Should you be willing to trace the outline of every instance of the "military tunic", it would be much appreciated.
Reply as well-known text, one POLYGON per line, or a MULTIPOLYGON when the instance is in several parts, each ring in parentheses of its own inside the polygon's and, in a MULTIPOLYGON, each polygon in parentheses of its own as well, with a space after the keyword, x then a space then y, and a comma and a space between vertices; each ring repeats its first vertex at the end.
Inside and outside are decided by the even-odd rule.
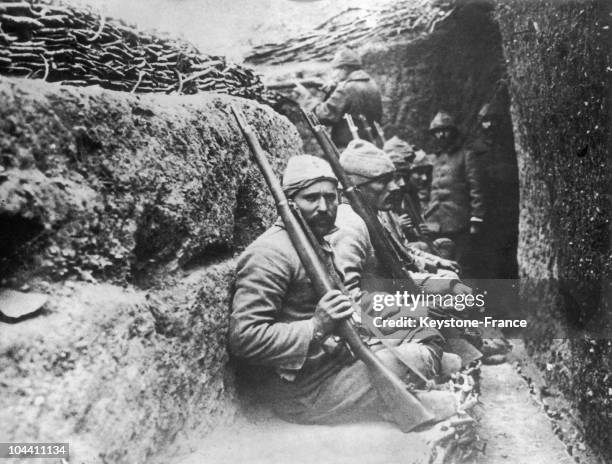
MULTIPOLYGON (((366 366, 361 362, 336 354, 327 354, 313 338, 313 324, 311 320, 318 300, 317 296, 286 231, 279 221, 248 247, 239 258, 230 320, 229 343, 231 354, 248 364, 266 367, 263 377, 265 397, 279 416, 289 421, 301 423, 334 423, 376 416, 391 421, 387 408, 370 381, 366 366)), ((429 347, 414 343, 405 353, 424 374, 434 376, 437 368, 429 347)), ((349 269, 335 258, 326 240, 322 245, 327 259, 338 269, 349 269)), ((379 356, 391 362, 388 351, 380 347, 379 356)), ((353 293, 358 291, 353 285, 353 293)))
POLYGON ((371 126, 373 121, 380 122, 382 117, 382 101, 380 92, 376 83, 365 71, 360 69, 351 72, 345 80, 339 83, 329 97, 323 102, 316 105, 313 109, 315 114, 323 124, 331 126, 331 138, 338 148, 346 147, 353 138, 346 122, 342 117, 346 114, 350 114, 358 127, 361 139, 367 139, 366 133, 359 119, 360 114, 365 116, 371 126))

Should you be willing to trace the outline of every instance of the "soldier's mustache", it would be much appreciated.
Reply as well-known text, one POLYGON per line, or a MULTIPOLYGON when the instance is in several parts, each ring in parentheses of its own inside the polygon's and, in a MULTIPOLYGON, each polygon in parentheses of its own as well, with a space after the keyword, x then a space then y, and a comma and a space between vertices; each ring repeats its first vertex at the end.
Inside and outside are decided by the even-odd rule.
POLYGON ((314 216, 313 216, 309 222, 313 225, 320 226, 329 226, 334 223, 334 218, 328 213, 318 213, 314 216))

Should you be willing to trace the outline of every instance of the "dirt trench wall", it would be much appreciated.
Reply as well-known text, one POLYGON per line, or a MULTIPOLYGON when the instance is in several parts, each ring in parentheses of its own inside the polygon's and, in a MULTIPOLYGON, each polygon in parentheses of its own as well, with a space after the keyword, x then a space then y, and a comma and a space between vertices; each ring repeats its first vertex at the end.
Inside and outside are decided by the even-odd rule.
POLYGON ((188 98, 177 96, 133 96, 92 88, 82 90, 24 80, 0 78, 0 148, 2 155, 0 178, 0 220, 4 230, 23 229, 23 233, 3 235, 0 247, 0 265, 5 276, 23 270, 51 277, 111 277, 117 280, 139 280, 169 268, 182 267, 243 246, 258 234, 271 213, 271 204, 256 167, 251 161, 228 106, 231 101, 241 102, 259 132, 264 148, 268 148, 276 161, 296 152, 295 131, 268 108, 229 97, 211 94, 188 98))
POLYGON ((297 132, 287 121, 269 109, 243 99, 208 94, 191 97, 135 96, 95 88, 79 89, 18 79, 1 79, 0 84, 0 199, 2 286, 46 294, 49 301, 37 317, 14 324, 0 323, 0 435, 8 441, 71 442, 71 462, 159 463, 169 456, 183 451, 218 424, 230 419, 234 411, 233 378, 227 370, 226 336, 229 311, 228 295, 233 275, 234 256, 276 217, 262 180, 228 107, 231 101, 243 109, 275 167, 280 170, 287 157, 298 153, 297 132))
POLYGON ((512 0, 498 5, 497 10, 508 68, 515 137, 519 164, 521 197, 520 210, 519 260, 523 309, 534 331, 529 342, 534 356, 553 384, 558 385, 577 405, 585 421, 586 435, 608 460, 612 460, 612 343, 610 339, 612 315, 610 284, 612 257, 610 253, 610 116, 609 109, 610 57, 609 6, 606 2, 592 1, 539 2, 512 0), (579 330, 578 335, 572 335, 567 328, 579 330))

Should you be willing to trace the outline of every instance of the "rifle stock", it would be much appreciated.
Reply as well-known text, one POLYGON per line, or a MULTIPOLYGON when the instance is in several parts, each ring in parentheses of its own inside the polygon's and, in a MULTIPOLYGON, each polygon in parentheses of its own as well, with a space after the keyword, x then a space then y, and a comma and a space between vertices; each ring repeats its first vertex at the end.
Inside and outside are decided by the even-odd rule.
MULTIPOLYGON (((367 366, 370 377, 382 400, 387 404, 388 408, 398 426, 402 431, 407 432, 418 426, 431 421, 437 417, 421 404, 417 398, 408 391, 406 386, 393 372, 389 370, 361 339, 352 323, 346 319, 339 322, 337 328, 337 334, 343 338, 357 357, 367 366)), ((240 110, 232 105, 232 111, 271 192, 292 243, 319 297, 335 288, 324 264, 310 242, 308 236, 291 210, 290 205, 254 133, 248 124, 240 110)))

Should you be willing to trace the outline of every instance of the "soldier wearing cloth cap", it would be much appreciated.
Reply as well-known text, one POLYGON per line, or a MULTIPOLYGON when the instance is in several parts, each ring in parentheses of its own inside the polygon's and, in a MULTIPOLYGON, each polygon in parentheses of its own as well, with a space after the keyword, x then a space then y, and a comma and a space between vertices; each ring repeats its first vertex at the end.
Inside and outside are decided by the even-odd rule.
POLYGON ((358 54, 354 51, 344 48, 337 52, 332 62, 332 80, 337 83, 325 101, 318 103, 313 101, 309 91, 300 85, 296 89, 298 99, 305 106, 312 110, 322 123, 331 127, 331 137, 336 146, 341 149, 347 146, 353 138, 346 122, 343 118, 345 114, 350 114, 358 127, 360 137, 364 139, 368 137, 358 115, 364 115, 371 127, 374 121, 380 123, 382 116, 382 101, 380 92, 376 83, 362 68, 362 61, 358 54))
MULTIPOLYGON (((330 423, 363 418, 380 417, 391 420, 385 405, 371 383, 366 366, 328 342, 338 320, 350 317, 353 312, 351 299, 334 289, 319 299, 280 219, 244 251, 238 260, 229 336, 230 350, 234 356, 251 365, 259 366, 263 373, 263 390, 275 411, 286 420, 301 423, 330 423)), ((347 265, 339 261, 326 236, 333 231, 338 205, 337 180, 329 165, 322 159, 307 155, 290 158, 283 180, 283 188, 288 198, 295 203, 321 245, 329 271, 346 282, 341 272, 347 265)), ((442 339, 435 329, 414 329, 426 332, 431 343, 404 343, 397 347, 420 372, 430 378, 436 375, 441 351, 437 343, 442 339)), ((398 376, 412 380, 405 365, 398 362, 390 351, 380 345, 377 354, 398 376)), ((366 256, 353 257, 352 262, 359 262, 366 256)))
MULTIPOLYGON (((426 183, 427 172, 423 172, 420 166, 414 167, 414 162, 417 152, 414 146, 396 136, 384 143, 383 150, 392 161, 396 171, 396 181, 400 189, 400 193, 392 209, 379 212, 379 218, 398 246, 414 259, 415 263, 420 271, 427 270, 436 274, 438 268, 458 271, 458 264, 448 260, 433 253, 439 249, 431 249, 428 244, 422 241, 421 236, 431 236, 431 231, 426 224, 412 222, 419 219, 422 215, 419 193, 426 183)), ((417 150, 420 158, 426 156, 422 150, 417 150)))
MULTIPOLYGON (((342 203, 338 208, 338 213, 336 222, 337 228, 329 237, 344 278, 345 285, 352 293, 354 299, 362 302, 362 307, 367 306, 373 294, 372 290, 384 290, 392 292, 398 289, 387 288, 383 285, 379 285, 380 277, 385 275, 384 269, 385 263, 381 263, 377 260, 366 224, 348 204, 342 203)), ((380 212, 388 211, 392 208, 400 192, 395 166, 388 155, 370 143, 362 140, 355 140, 341 153, 340 162, 345 171, 364 196, 364 200, 373 208, 380 212)), ((435 294, 457 294, 468 293, 472 290, 461 282, 454 272, 446 271, 441 275, 424 272, 417 272, 418 268, 413 266, 415 272, 411 272, 411 276, 417 285, 424 293, 435 294)), ((464 340, 460 339, 453 333, 453 339, 447 341, 453 345, 452 350, 461 356, 464 365, 481 357, 481 353, 464 340)))

